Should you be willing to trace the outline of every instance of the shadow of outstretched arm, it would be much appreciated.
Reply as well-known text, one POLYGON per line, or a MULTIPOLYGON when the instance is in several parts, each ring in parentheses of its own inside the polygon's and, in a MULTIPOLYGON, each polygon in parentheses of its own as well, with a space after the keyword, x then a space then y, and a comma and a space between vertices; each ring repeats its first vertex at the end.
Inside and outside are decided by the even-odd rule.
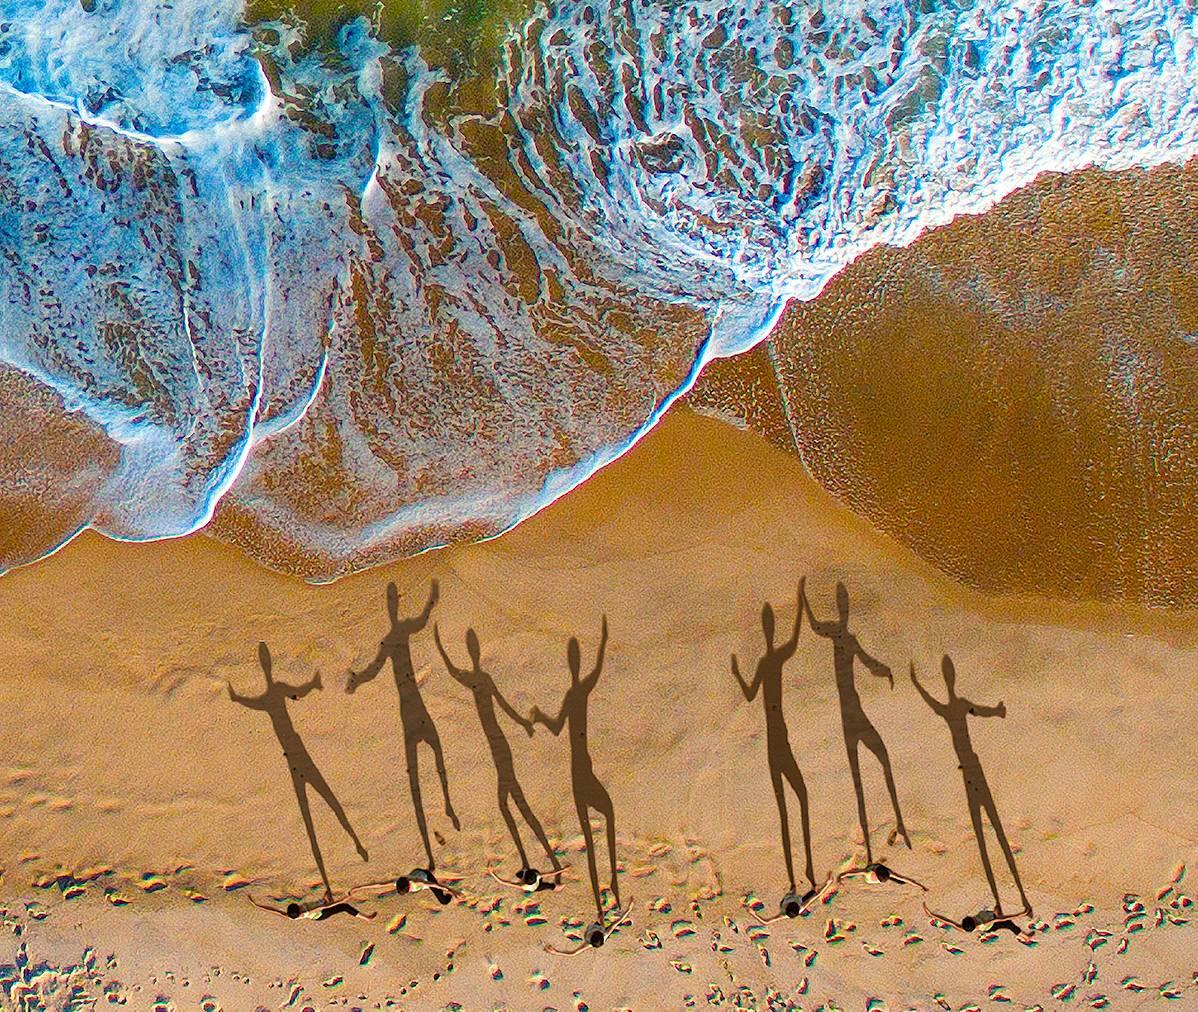
POLYGON ((1001 701, 995 706, 986 706, 974 703, 968 700, 961 700, 967 707, 970 715, 981 717, 994 717, 1005 718, 1007 713, 1005 703, 1001 701))
POLYGON ((760 687, 761 681, 760 672, 757 673, 751 683, 744 680, 741 674, 737 658, 734 653, 731 658, 731 666, 732 672, 737 681, 746 700, 751 702, 755 697, 760 687))
POLYGON ((357 686, 371 680, 376 677, 388 658, 389 652, 385 643, 380 645, 376 658, 360 672, 350 670, 346 688, 346 693, 353 693, 357 686))
POLYGON ((226 681, 227 693, 231 701, 248 708, 259 710, 264 710, 268 708, 265 700, 265 696, 251 697, 242 695, 233 690, 231 683, 226 681))
POLYGON ((943 704, 929 693, 922 685, 917 678, 913 661, 910 664, 910 678, 914 686, 927 705, 935 712, 942 717, 946 715, 948 709, 947 705, 943 704))
POLYGON ((534 705, 529 718, 530 723, 534 724, 539 723, 546 727, 555 736, 560 734, 565 724, 567 709, 567 701, 564 700, 561 709, 556 717, 549 717, 538 707, 534 705))
POLYGON ((892 689, 894 685, 893 674, 889 666, 868 654, 858 643, 856 647, 857 656, 861 663, 873 676, 887 679, 892 689))
POLYGON ((426 626, 432 611, 439 599, 439 582, 435 578, 431 582, 429 596, 424 607, 419 615, 402 623, 406 632, 410 634, 421 630, 426 626))
POLYGON ((320 674, 318 671, 309 682, 297 686, 282 682, 276 683, 283 692, 294 701, 304 697, 314 690, 323 688, 320 674))
POLYGON ((608 640, 608 626, 605 614, 602 618, 601 638, 597 651, 595 666, 592 671, 583 681, 588 693, 596 685, 604 663, 606 647, 608 640))

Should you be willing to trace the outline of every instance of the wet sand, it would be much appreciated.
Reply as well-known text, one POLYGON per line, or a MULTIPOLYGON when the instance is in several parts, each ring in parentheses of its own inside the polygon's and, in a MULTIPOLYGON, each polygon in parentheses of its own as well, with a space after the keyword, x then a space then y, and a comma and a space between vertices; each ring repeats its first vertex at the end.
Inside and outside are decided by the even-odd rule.
MULTIPOLYGON (((1195 614, 1064 603, 1028 596, 988 597, 964 588, 845 509, 767 439, 681 408, 617 464, 502 539, 428 554, 320 587, 269 571, 206 536, 138 546, 83 536, 49 559, 0 579, 0 888, 6 928, 0 939, 0 982, 6 994, 87 995, 137 1008, 375 1007, 672 1007, 769 1000, 894 1008, 1073 1002, 1114 1008, 1173 992, 1195 1001, 1193 902, 1198 833, 1190 716, 1198 699, 1195 614), (1005 702, 1006 718, 970 718, 971 736, 1034 908, 1032 945, 1005 933, 967 935, 929 920, 914 889, 849 882, 807 917, 759 926, 748 907, 772 914, 786 888, 760 699, 746 703, 729 670, 733 651, 749 673, 761 652, 761 603, 770 600, 787 635, 802 574, 817 619, 833 616, 835 581, 844 580, 860 645, 894 671, 895 687, 857 667, 861 705, 887 745, 913 850, 884 843, 894 825, 877 761, 861 752, 875 854, 928 885, 930 905, 957 918, 990 903, 947 725, 922 702, 905 673, 911 660, 931 693, 945 699, 939 657, 953 655, 958 692, 985 706, 1005 702), (615 806, 623 896, 635 902, 632 919, 603 949, 568 958, 545 953, 544 943, 567 944, 595 914, 569 784, 569 742, 538 729, 533 739, 501 712, 519 782, 569 870, 564 889, 526 897, 495 885, 486 867, 511 875, 518 863, 496 806, 494 765, 470 695, 446 674, 431 637, 434 621, 454 662, 466 665, 465 630, 476 629, 484 667, 516 710, 556 712, 569 682, 565 643, 578 636, 584 675, 592 667, 604 613, 612 631, 602 672, 589 702, 589 752, 615 806), (263 690, 256 644, 269 643, 276 678, 304 684, 319 671, 323 688, 287 704, 296 730, 371 855, 367 864, 315 794, 314 821, 335 889, 390 878, 425 862, 408 792, 396 689, 388 670, 347 696, 347 671, 367 665, 387 631, 385 585, 397 583, 400 615, 419 613, 435 576, 442 595, 410 649, 425 703, 444 745, 449 788, 463 831, 444 817, 431 751, 420 751, 423 794, 441 876, 457 881, 466 899, 443 908, 423 894, 380 899, 376 920, 289 921, 255 909, 248 900, 315 899, 320 889, 284 758, 266 715, 231 703, 224 684, 247 696, 263 690)), ((804 624, 782 682, 791 744, 810 793, 815 867, 819 877, 861 857, 829 644, 804 624)), ((1004 903, 1016 898, 999 850, 990 841, 1004 903)), ((802 868, 797 805, 790 801, 796 863, 802 868)), ((600 823, 599 881, 607 879, 600 823)))
POLYGON ((1196 239, 1192 202, 1198 162, 1114 173, 1045 174, 983 215, 960 217, 948 226, 927 232, 906 249, 878 248, 847 268, 811 303, 791 302, 771 340, 740 359, 718 364, 703 377, 691 401, 744 423, 798 454, 818 481, 856 511, 958 579, 989 592, 1193 607, 1198 603, 1198 518, 1191 504, 1198 481, 1198 306, 1193 297, 1196 239))

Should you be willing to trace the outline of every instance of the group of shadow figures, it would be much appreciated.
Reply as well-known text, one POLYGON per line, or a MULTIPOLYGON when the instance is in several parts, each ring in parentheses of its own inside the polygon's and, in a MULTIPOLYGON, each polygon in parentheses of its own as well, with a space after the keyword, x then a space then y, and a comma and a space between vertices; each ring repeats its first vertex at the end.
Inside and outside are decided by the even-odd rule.
MULTIPOLYGON (((766 602, 760 615, 766 648, 750 681, 743 678, 735 654, 731 670, 747 701, 763 697, 769 767, 777 804, 789 887, 776 916, 796 917, 807 912, 833 884, 855 874, 873 881, 927 887, 873 859, 859 756, 864 745, 880 762, 897 822, 888 843, 900 837, 911 847, 899 806, 890 759, 879 732, 866 716, 855 683, 855 663, 894 685, 892 670, 865 652, 849 627, 849 600, 844 584, 836 584, 837 618, 823 623, 815 618, 800 581, 793 635, 776 644, 774 609, 766 602), (783 708, 783 666, 795 653, 804 614, 814 633, 831 641, 844 735, 867 862, 818 884, 814 873, 807 789, 790 743, 783 708), (796 884, 785 786, 799 798, 808 889, 800 896, 796 884)), ((583 676, 579 641, 571 637, 566 650, 571 682, 554 717, 534 706, 528 716, 516 712, 481 665, 479 640, 471 628, 464 637, 470 666, 460 668, 452 660, 434 624, 434 642, 450 676, 470 691, 497 772, 498 806, 519 855, 520 867, 512 880, 488 871, 499 883, 528 892, 558 888, 564 869, 516 776, 511 748, 498 720, 496 706, 531 736, 539 723, 556 735, 569 729, 572 792, 583 837, 597 920, 586 929, 581 944, 567 954, 598 946, 628 920, 629 909, 621 906, 617 870, 615 818, 611 797, 594 772, 587 739, 588 702, 603 667, 609 629, 604 616, 594 667, 583 676), (598 874, 590 812, 604 816, 613 908, 607 911, 598 874), (530 862, 516 822, 513 805, 536 838, 552 868, 541 872, 530 862)), ((412 617, 400 618, 398 590, 393 582, 386 587, 390 626, 373 661, 363 671, 351 671, 345 687, 349 694, 376 677, 390 660, 398 693, 411 800, 428 865, 388 881, 357 886, 338 898, 333 894, 313 822, 307 789, 322 797, 366 861, 369 856, 340 803, 304 745, 289 716, 287 704, 323 687, 319 673, 299 686, 274 679, 268 645, 259 643, 259 658, 267 686, 260 695, 245 697, 227 686, 231 701, 267 714, 284 753, 313 856, 325 888, 324 900, 308 907, 294 902, 281 909, 254 900, 256 906, 293 918, 320 920, 338 914, 373 918, 354 905, 360 899, 427 889, 443 905, 460 894, 435 876, 435 860, 421 793, 418 746, 423 743, 431 750, 441 786, 446 816, 457 830, 461 825, 452 805, 442 744, 416 679, 410 646, 411 637, 426 627, 440 594, 435 579, 423 609, 412 617)), ((941 665, 948 698, 942 702, 922 687, 911 664, 910 679, 927 704, 948 724, 964 780, 966 796, 984 870, 995 899, 995 908, 956 921, 928 910, 929 915, 968 932, 983 924, 1021 932, 1012 919, 1031 914, 1010 846, 969 734, 967 717, 1005 716, 1005 706, 984 707, 956 694, 954 665, 946 655, 941 665), (982 815, 988 816, 1024 905, 1017 914, 1004 914, 983 831, 982 815)))

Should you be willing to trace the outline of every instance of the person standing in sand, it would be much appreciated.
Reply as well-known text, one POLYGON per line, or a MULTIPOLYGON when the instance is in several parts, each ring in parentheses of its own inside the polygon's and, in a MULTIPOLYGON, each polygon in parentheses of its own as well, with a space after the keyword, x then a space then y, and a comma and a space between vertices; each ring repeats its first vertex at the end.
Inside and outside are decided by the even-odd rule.
POLYGON ((313 690, 322 688, 319 672, 309 682, 296 686, 273 680, 271 655, 265 642, 259 644, 259 658, 266 680, 266 690, 259 696, 249 697, 240 695, 227 683, 228 698, 240 705, 267 713, 288 763, 292 781, 315 861, 325 888, 325 904, 333 902, 333 894, 315 832, 306 789, 311 787, 323 798, 353 842, 362 860, 368 860, 368 853, 349 822, 344 810, 315 764, 294 727, 287 711, 287 699, 298 700, 313 690))
POLYGON ((1003 852, 1026 912, 1030 914, 1031 908, 1019 875, 1012 850, 998 815, 996 806, 977 754, 972 745, 968 724, 968 716, 1006 718, 1006 707, 1001 701, 994 707, 979 705, 955 693, 955 668, 950 657, 946 654, 942 659, 942 674, 948 693, 947 701, 942 703, 925 690, 916 677, 913 662, 910 668, 911 681, 928 706, 948 724, 964 782, 971 820, 985 874, 995 900, 996 910, 1002 910, 994 872, 989 857, 983 831, 982 814, 984 810, 1003 852))
POLYGON ((438 626, 434 625, 434 640, 449 673, 457 681, 471 691, 482 728, 490 748, 497 775, 499 810, 510 832, 521 861, 521 880, 532 870, 511 809, 512 801, 516 805, 552 863, 555 872, 562 868, 540 823, 528 803, 516 776, 511 749, 496 717, 495 703, 530 735, 534 732, 532 722, 518 713, 499 691, 489 673, 481 669, 479 641, 473 628, 466 630, 466 646, 473 667, 461 670, 452 663, 440 638, 438 626))
POLYGON ((611 889, 617 910, 621 907, 617 875, 616 836, 613 805, 609 794, 595 774, 587 742, 587 717, 588 697, 596 686, 603 664, 608 635, 607 618, 603 615, 601 639, 594 668, 586 678, 580 678, 581 657, 579 641, 573 637, 568 642, 567 657, 572 681, 556 717, 547 717, 537 706, 532 709, 531 721, 541 723, 555 735, 559 735, 568 722, 569 728, 572 789, 578 816, 586 847, 589 874, 598 914, 598 924, 603 925, 604 912, 598 876, 590 814, 591 809, 600 812, 605 820, 611 878, 611 889))
POLYGON ((878 731, 865 714, 855 683, 854 662, 859 660, 873 676, 888 679, 893 690, 893 674, 888 667, 866 653, 855 636, 848 630, 849 606, 848 592, 843 583, 838 581, 836 587, 837 621, 820 622, 815 619, 805 593, 802 598, 804 608, 813 631, 832 642, 835 675, 841 712, 843 733, 856 794, 859 822, 864 841, 868 863, 873 864, 871 844, 859 759, 859 749, 862 744, 873 752, 881 765, 896 819, 896 826, 889 839, 891 845, 900 834, 910 849, 911 842, 903 822, 888 752, 878 731))
POLYGON ((770 603, 764 603, 761 616, 766 651, 758 663, 752 682, 747 682, 742 678, 736 654, 731 657, 732 671, 746 700, 751 702, 761 692, 766 721, 768 758, 781 828, 781 839, 791 894, 797 892, 784 780, 788 782, 799 800, 805 853, 806 874, 813 891, 816 887, 810 829, 808 792, 791 747, 783 708, 782 677, 783 666, 796 652, 803 609, 803 582, 799 583, 793 636, 784 643, 774 646, 775 616, 770 603))
POLYGON ((436 867, 421 795, 417 749, 418 744, 425 743, 432 750, 444 798, 445 812, 456 830, 460 830, 460 823, 450 801, 443 750, 437 730, 425 705, 416 679, 410 649, 410 637, 425 627, 439 596, 439 584, 435 579, 431 582, 430 595, 422 611, 416 616, 401 620, 398 613, 398 591, 395 582, 388 583, 386 594, 391 628, 381 643, 375 659, 361 672, 350 671, 345 690, 352 695, 358 686, 375 678, 387 661, 391 661, 400 702, 400 712, 404 735, 405 756, 412 802, 428 861, 427 870, 431 873, 436 867))

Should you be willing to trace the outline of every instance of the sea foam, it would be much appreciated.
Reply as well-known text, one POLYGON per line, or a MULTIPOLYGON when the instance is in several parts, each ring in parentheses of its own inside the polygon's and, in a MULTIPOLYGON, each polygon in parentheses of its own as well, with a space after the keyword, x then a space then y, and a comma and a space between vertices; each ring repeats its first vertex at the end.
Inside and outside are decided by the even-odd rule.
MULTIPOLYGON (((1194 11, 1184 2, 953 3, 571 2, 548 5, 509 30, 482 108, 470 102, 466 78, 429 65, 418 48, 392 51, 361 18, 339 32, 335 53, 303 45, 297 24, 243 25, 239 12, 212 0, 97 0, 91 12, 74 0, 9 0, 0 20, 0 360, 56 392, 64 412, 79 412, 119 450, 119 462, 95 481, 89 525, 119 539, 184 535, 221 513, 255 554, 318 579, 461 537, 497 533, 531 514, 625 451, 693 381, 708 360, 741 351, 766 337, 788 298, 811 299, 843 265, 879 243, 902 244, 959 213, 982 211, 1044 170, 1147 165, 1189 158, 1198 140, 1194 11)), ((0 476, 6 495, 22 495, 20 471, 0 476)))

